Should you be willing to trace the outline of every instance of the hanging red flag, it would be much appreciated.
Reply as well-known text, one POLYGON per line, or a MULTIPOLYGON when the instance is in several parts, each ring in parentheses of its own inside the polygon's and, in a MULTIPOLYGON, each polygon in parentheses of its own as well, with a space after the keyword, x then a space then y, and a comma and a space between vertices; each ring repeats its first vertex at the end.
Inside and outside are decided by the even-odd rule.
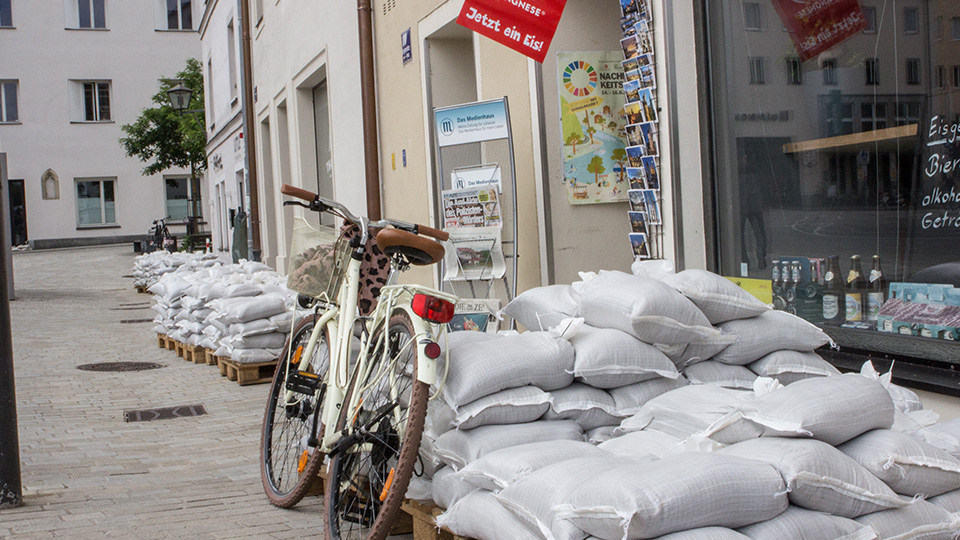
POLYGON ((789 33, 801 60, 805 61, 826 51, 855 35, 866 27, 867 22, 858 0, 774 0, 773 4, 783 24, 789 33))
POLYGON ((457 23, 542 63, 555 33, 565 5, 566 0, 466 0, 458 17, 457 23))

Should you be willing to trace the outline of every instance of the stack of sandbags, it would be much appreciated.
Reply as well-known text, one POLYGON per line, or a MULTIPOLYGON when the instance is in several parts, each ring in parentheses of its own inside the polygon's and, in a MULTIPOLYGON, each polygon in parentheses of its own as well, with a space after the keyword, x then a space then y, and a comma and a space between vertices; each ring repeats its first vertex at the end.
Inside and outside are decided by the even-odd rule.
POLYGON ((192 268, 214 266, 218 261, 218 256, 213 254, 178 252, 171 253, 164 251, 158 251, 135 257, 132 274, 134 278, 134 286, 148 289, 158 281, 162 275, 175 271, 182 266, 186 265, 192 268))

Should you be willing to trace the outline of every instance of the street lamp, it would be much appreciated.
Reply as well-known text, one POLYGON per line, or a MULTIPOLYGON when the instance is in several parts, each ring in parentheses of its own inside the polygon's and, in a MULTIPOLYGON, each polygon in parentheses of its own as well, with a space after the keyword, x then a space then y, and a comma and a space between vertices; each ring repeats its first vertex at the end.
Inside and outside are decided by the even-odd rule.
MULTIPOLYGON (((181 116, 185 113, 190 113, 194 118, 198 125, 202 127, 204 125, 197 113, 204 113, 203 109, 190 110, 189 107, 193 92, 190 88, 185 86, 181 81, 174 87, 166 91, 172 108, 181 116)), ((194 237, 197 233, 197 220, 198 210, 196 206, 197 202, 197 198, 194 193, 196 186, 196 173, 193 165, 191 162, 191 184, 188 188, 188 193, 189 199, 192 203, 188 217, 188 228, 187 235, 190 248, 192 251, 194 237)))

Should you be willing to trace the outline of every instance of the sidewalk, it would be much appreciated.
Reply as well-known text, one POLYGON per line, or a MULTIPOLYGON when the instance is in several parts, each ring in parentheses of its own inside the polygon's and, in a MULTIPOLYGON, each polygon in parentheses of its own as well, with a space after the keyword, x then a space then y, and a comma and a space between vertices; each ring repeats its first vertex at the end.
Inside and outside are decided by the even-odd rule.
POLYGON ((322 538, 322 498, 310 497, 290 511, 270 506, 262 490, 259 472, 259 432, 268 385, 241 386, 220 377, 216 367, 189 363, 157 347, 151 322, 136 322, 154 318, 150 296, 135 293, 130 277, 134 255, 130 245, 18 253, 14 255, 16 300, 11 303, 24 506, 0 511, 0 538, 24 539, 181 538, 211 539, 236 538, 322 538), (204 416, 125 424, 123 410, 202 404, 208 413, 204 416), (164 365, 161 369, 131 372, 90 372, 75 369, 82 364, 119 361, 155 362, 164 365))

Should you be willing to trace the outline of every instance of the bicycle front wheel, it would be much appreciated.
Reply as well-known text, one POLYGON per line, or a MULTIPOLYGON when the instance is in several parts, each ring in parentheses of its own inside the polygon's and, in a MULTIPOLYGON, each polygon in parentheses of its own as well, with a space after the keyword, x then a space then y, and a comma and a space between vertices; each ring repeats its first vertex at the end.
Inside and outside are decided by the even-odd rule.
POLYGON ((350 428, 346 444, 331 460, 326 495, 326 534, 328 540, 383 540, 389 533, 405 495, 416 461, 425 419, 429 388, 426 384, 417 380, 417 347, 414 328, 408 314, 399 311, 389 319, 385 338, 381 327, 371 339, 372 349, 366 373, 354 372, 349 393, 359 392, 357 400, 347 399, 346 403, 356 403, 352 410, 345 406, 338 423, 338 431, 350 428))
MULTIPOLYGON (((325 384, 330 357, 326 329, 323 330, 305 372, 298 380, 292 380, 297 372, 297 365, 308 344, 315 325, 315 317, 311 315, 302 321, 294 328, 278 362, 268 398, 262 429, 260 458, 261 478, 265 493, 272 504, 284 508, 289 508, 301 501, 318 477, 325 456, 317 448, 308 444, 315 421, 315 415, 320 414, 323 401, 324 387, 320 386, 315 392, 307 386, 312 383, 316 386, 325 384), (289 358, 291 362, 289 371, 286 364, 289 358)), ((322 438, 323 426, 317 421, 317 439, 322 438)))

